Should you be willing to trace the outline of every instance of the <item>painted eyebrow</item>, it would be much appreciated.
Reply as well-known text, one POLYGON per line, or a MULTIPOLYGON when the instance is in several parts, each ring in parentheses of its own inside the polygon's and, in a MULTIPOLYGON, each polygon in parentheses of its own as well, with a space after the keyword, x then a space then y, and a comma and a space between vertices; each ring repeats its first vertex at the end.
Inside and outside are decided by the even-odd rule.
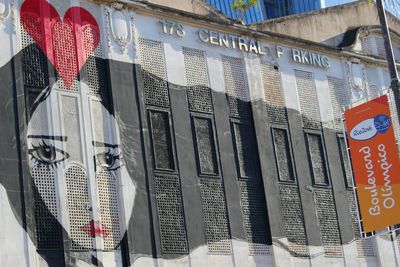
POLYGON ((40 135, 28 135, 28 138, 39 139, 49 139, 53 140, 62 141, 64 142, 67 141, 68 137, 66 136, 56 136, 40 135))
POLYGON ((114 148, 118 148, 119 146, 115 144, 103 143, 105 142, 92 141, 93 146, 98 147, 107 147, 114 148))

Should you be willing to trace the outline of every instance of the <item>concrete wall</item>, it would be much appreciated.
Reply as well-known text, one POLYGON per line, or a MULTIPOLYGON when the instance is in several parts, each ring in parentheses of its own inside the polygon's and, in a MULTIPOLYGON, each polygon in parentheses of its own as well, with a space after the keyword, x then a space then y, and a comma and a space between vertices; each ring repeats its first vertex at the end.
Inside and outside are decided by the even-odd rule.
MULTIPOLYGON (((369 4, 367 0, 363 0, 358 2, 319 10, 303 14, 285 17, 276 19, 255 25, 250 27, 262 31, 269 31, 283 34, 317 42, 325 43, 333 45, 338 45, 342 39, 342 34, 351 28, 368 25, 380 25, 376 8, 374 3, 369 4)), ((388 13, 387 15, 389 26, 393 31, 400 32, 400 24, 398 19, 388 13)))
POLYGON ((200 15, 208 16, 212 16, 212 15, 223 18, 225 16, 211 6, 200 0, 185 0, 179 1, 159 0, 146 0, 150 3, 151 3, 183 11, 200 15))

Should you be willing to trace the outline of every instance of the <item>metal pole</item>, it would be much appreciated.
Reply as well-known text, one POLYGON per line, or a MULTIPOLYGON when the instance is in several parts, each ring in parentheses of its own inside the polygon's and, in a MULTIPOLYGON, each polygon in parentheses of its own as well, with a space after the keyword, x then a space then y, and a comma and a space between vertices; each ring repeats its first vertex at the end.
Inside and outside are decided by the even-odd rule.
MULTIPOLYGON (((398 117, 398 121, 400 124, 400 92, 399 94, 400 89, 400 85, 398 77, 398 74, 395 62, 389 31, 386 18, 386 15, 383 7, 382 0, 376 0, 379 18, 381 26, 382 33, 384 41, 385 50, 388 63, 388 65, 391 81, 391 87, 394 97, 394 104, 395 104, 398 117)), ((393 246, 394 241, 393 238, 394 232, 391 232, 390 234, 393 246)), ((396 261, 398 264, 398 257, 396 252, 396 261)), ((397 144, 399 141, 397 139, 397 144)), ((388 228, 391 229, 391 227, 388 228)))
POLYGON ((386 16, 383 6, 382 0, 376 0, 377 7, 379 19, 381 26, 382 34, 383 36, 386 55, 391 80, 391 84, 390 86, 392 90, 394 96, 394 100, 395 104, 399 123, 400 123, 400 84, 399 80, 393 52, 389 30, 387 23, 386 16))

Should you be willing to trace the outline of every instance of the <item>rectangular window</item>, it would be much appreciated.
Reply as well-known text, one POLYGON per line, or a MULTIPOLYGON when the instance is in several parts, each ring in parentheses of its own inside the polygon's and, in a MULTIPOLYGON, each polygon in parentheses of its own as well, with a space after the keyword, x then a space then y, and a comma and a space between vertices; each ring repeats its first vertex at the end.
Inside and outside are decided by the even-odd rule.
POLYGON ((287 129, 272 128, 273 139, 275 152, 275 156, 277 164, 278 169, 279 181, 287 181, 294 182, 294 175, 292 161, 290 144, 288 138, 287 129))
POLYGON ((250 125, 238 122, 232 122, 236 152, 236 156, 238 165, 239 178, 253 178, 257 176, 257 167, 257 149, 255 145, 255 137, 253 133, 253 129, 250 125))
POLYGON ((328 185, 328 177, 326 161, 323 147, 323 143, 322 138, 320 134, 307 133, 306 136, 307 136, 308 150, 314 183, 317 185, 328 185))
POLYGON ((351 188, 353 185, 352 177, 352 173, 350 164, 347 153, 347 150, 344 137, 340 136, 338 138, 340 154, 341 162, 344 173, 345 180, 346 186, 347 188, 351 188))
POLYGON ((216 151, 214 138, 213 127, 212 122, 210 118, 202 118, 196 117, 193 118, 195 134, 196 138, 196 145, 198 161, 200 175, 218 175, 218 167, 216 151))
POLYGON ((150 110, 149 112, 150 120, 152 141, 154 157, 155 164, 155 168, 161 170, 174 170, 175 168, 173 152, 172 145, 171 133, 169 121, 169 112, 150 110))

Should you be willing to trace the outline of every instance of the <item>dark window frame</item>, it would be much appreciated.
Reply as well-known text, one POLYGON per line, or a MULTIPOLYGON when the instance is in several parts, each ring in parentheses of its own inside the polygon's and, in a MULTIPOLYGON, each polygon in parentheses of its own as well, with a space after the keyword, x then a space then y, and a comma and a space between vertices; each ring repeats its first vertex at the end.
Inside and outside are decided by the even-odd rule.
POLYGON ((203 178, 220 178, 221 176, 220 158, 219 158, 217 138, 216 134, 216 129, 213 114, 202 113, 198 113, 190 112, 190 115, 192 132, 194 139, 193 138, 195 156, 196 161, 196 165, 198 177, 203 178), (201 167, 201 162, 199 156, 198 139, 195 122, 196 118, 201 119, 206 119, 210 121, 212 130, 214 146, 215 150, 216 165, 217 169, 216 168, 217 173, 206 173, 202 172, 201 167))
POLYGON ((150 142, 153 161, 152 159, 153 169, 155 173, 156 173, 160 172, 172 174, 178 174, 178 168, 176 154, 176 148, 175 144, 173 124, 172 119, 172 115, 170 109, 171 108, 164 108, 151 106, 146 108, 148 120, 150 142), (172 160, 173 167, 172 169, 164 168, 157 167, 156 158, 156 153, 154 144, 153 133, 153 125, 151 119, 151 112, 167 113, 168 115, 169 134, 171 142, 171 146, 172 160))
POLYGON ((229 119, 231 129, 233 146, 234 148, 234 154, 238 179, 244 181, 256 179, 261 175, 260 171, 260 167, 258 151, 257 152, 255 157, 254 170, 254 175, 252 176, 248 176, 242 175, 242 171, 240 165, 239 152, 237 148, 238 148, 238 144, 236 138, 237 138, 237 134, 235 128, 235 124, 238 124, 247 125, 252 132, 253 130, 253 140, 255 148, 257 148, 257 140, 256 136, 255 129, 252 123, 249 122, 244 119, 232 118, 229 119))
POLYGON ((330 171, 329 167, 328 160, 323 132, 318 130, 314 130, 307 128, 303 128, 306 145, 307 156, 309 163, 309 167, 311 175, 312 181, 314 187, 327 188, 331 187, 331 182, 330 171), (310 135, 317 135, 320 137, 322 149, 322 155, 324 160, 324 164, 326 172, 326 176, 325 183, 318 183, 316 182, 314 170, 312 162, 312 157, 310 151, 310 146, 308 136, 310 135))
POLYGON ((283 184, 291 184, 289 185, 297 184, 297 175, 296 171, 295 160, 293 154, 293 149, 290 137, 290 133, 288 127, 283 126, 274 124, 270 127, 273 145, 275 160, 276 167, 277 169, 278 181, 283 184), (274 141, 275 140, 274 135, 274 131, 275 129, 280 130, 282 130, 286 132, 288 144, 289 146, 287 149, 288 155, 290 158, 292 171, 293 179, 289 180, 285 180, 281 179, 279 169, 279 164, 277 156, 277 150, 276 145, 274 141))
MULTIPOLYGON (((340 157, 343 175, 346 189, 348 190, 352 190, 354 188, 354 183, 353 178, 354 176, 352 168, 352 163, 350 153, 350 151, 343 151, 346 154, 344 155, 343 155, 342 150, 341 143, 343 139, 344 145, 346 145, 345 140, 346 137, 344 133, 338 132, 337 135, 337 139, 339 151, 339 155, 340 157), (345 160, 350 160, 349 162, 349 166, 351 174, 351 181, 353 184, 349 184, 348 182, 345 165, 345 160), (349 158, 347 156, 348 154, 349 158), (343 157, 345 156, 346 158, 343 157)), ((347 150, 347 147, 344 148, 347 150)))

